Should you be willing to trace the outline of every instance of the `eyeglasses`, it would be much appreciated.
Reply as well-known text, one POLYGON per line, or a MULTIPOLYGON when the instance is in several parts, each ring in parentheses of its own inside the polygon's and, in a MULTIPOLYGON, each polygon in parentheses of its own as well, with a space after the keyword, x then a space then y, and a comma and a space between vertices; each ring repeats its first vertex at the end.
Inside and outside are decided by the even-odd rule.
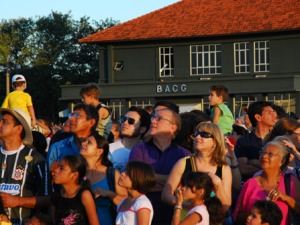
POLYGON ((128 124, 132 125, 136 123, 135 119, 128 117, 122 116, 120 120, 122 124, 123 122, 124 124, 127 120, 128 122, 128 124))
POLYGON ((82 115, 76 112, 72 112, 74 113, 70 113, 68 116, 69 120, 71 117, 75 117, 76 119, 80 117, 80 116, 87 117, 86 115, 82 115))
POLYGON ((213 138, 213 135, 207 132, 203 131, 201 131, 197 130, 194 134, 194 137, 198 137, 196 136, 200 135, 200 137, 205 138, 213 138))
POLYGON ((158 122, 162 121, 163 120, 170 122, 172 124, 174 124, 174 122, 172 122, 172 121, 161 116, 151 115, 151 121, 155 120, 154 119, 158 122))
POLYGON ((263 156, 267 154, 269 158, 272 158, 276 156, 281 156, 279 154, 273 153, 269 151, 261 151, 259 152, 261 157, 262 156, 263 156))

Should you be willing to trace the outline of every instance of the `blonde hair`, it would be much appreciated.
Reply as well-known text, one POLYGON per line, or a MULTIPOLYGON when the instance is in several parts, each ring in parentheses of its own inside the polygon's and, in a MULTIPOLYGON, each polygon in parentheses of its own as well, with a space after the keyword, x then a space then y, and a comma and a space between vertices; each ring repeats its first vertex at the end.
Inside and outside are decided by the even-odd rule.
POLYGON ((214 146, 214 150, 212 153, 212 157, 211 162, 220 165, 227 165, 226 158, 225 160, 226 154, 226 150, 224 137, 223 133, 217 124, 215 124, 207 122, 202 122, 197 125, 197 130, 199 130, 207 132, 213 135, 213 139, 215 147, 214 146))

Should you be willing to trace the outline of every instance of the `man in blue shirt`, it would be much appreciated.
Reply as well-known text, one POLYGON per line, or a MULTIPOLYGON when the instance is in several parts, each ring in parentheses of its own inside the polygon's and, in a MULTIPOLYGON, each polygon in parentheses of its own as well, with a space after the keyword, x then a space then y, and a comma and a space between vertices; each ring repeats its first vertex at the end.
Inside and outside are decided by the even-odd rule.
POLYGON ((79 104, 74 107, 74 112, 69 115, 70 130, 74 135, 61 141, 55 143, 50 146, 49 151, 47 157, 47 162, 50 169, 53 163, 61 160, 64 156, 72 154, 79 155, 81 144, 88 137, 89 137, 92 132, 94 132, 97 125, 99 119, 97 111, 94 107, 84 104, 79 104))

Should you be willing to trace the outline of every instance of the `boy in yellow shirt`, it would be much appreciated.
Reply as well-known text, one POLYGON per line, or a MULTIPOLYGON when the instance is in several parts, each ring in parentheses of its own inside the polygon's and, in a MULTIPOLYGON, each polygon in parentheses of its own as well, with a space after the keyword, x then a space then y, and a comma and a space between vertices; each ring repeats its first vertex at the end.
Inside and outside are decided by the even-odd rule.
POLYGON ((36 119, 34 110, 31 97, 28 93, 24 92, 27 86, 25 77, 23 75, 17 74, 12 77, 12 88, 15 90, 13 91, 7 95, 2 105, 2 108, 7 108, 12 109, 21 108, 31 116, 32 127, 36 126, 36 119))

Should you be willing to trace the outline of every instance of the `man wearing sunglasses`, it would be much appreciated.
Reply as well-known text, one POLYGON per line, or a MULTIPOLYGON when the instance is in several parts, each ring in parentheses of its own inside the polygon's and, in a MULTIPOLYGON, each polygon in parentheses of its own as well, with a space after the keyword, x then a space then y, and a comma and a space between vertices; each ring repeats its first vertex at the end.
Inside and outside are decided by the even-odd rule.
POLYGON ((257 101, 250 105, 247 113, 250 121, 254 129, 251 133, 245 135, 238 139, 235 149, 235 153, 239 164, 239 168, 244 182, 250 178, 258 171, 261 169, 259 159, 259 152, 262 148, 263 140, 273 127, 276 121, 276 114, 272 107, 272 103, 264 101, 257 101))
POLYGON ((164 108, 165 109, 155 110, 155 114, 152 115, 149 133, 152 138, 148 142, 139 144, 133 147, 130 153, 129 161, 142 161, 151 165, 155 171, 157 184, 155 188, 150 192, 147 195, 153 205, 154 215, 152 224, 159 225, 168 225, 172 223, 173 207, 166 204, 161 201, 161 193, 168 176, 174 164, 180 159, 190 154, 190 152, 173 142, 174 139, 181 127, 181 120, 179 115, 172 110, 164 108))
POLYGON ((126 114, 120 118, 121 126, 121 140, 113 143, 109 144, 109 149, 111 156, 111 160, 113 164, 114 168, 118 169, 121 173, 124 171, 127 164, 130 152, 133 146, 134 146, 140 142, 143 136, 148 130, 150 126, 151 120, 150 116, 144 109, 132 106, 126 114))

